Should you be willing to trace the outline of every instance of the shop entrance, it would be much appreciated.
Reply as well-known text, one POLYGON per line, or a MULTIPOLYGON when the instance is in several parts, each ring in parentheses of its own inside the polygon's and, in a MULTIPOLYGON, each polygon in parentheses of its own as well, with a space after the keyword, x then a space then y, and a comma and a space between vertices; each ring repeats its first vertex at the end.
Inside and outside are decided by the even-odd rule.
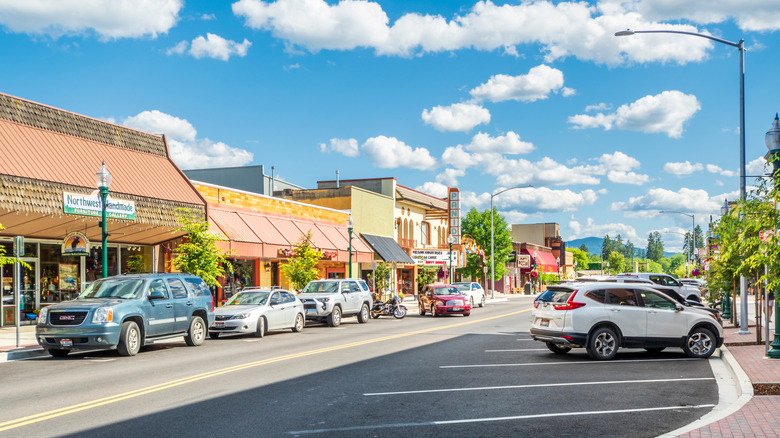
MULTIPOLYGON (((21 266, 21 279, 19 283, 19 296, 20 322, 35 320, 37 306, 36 301, 37 291, 39 290, 38 271, 38 259, 22 258, 30 267, 21 266)), ((3 286, 2 297, 2 325, 13 325, 16 323, 15 316, 15 310, 16 304, 14 290, 15 285, 13 272, 16 265, 12 264, 3 265, 1 272, 2 276, 0 278, 3 286)))

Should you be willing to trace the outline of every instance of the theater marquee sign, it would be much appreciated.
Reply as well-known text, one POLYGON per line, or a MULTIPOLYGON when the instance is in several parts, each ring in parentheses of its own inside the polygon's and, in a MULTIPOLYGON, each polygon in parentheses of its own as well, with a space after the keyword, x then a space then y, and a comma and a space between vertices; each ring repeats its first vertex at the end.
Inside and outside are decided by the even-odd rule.
MULTIPOLYGON (((447 250, 418 250, 412 249, 411 256, 417 265, 432 266, 447 266, 451 263, 449 258, 450 252, 447 250)), ((460 266, 458 262, 458 252, 454 251, 452 253, 452 260, 451 262, 452 266, 460 266)))

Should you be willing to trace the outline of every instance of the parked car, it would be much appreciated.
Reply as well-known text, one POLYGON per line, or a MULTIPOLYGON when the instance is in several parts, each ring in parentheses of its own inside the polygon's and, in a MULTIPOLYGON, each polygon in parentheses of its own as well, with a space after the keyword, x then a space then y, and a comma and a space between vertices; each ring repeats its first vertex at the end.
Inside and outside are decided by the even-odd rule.
POLYGON ((472 309, 477 303, 479 307, 484 307, 486 298, 484 290, 480 284, 475 282, 459 282, 457 283, 453 283, 453 286, 457 287, 461 292, 469 298, 472 309))
POLYGON ((252 334, 257 337, 262 337, 270 330, 290 329, 294 332, 299 332, 304 328, 305 320, 303 304, 294 294, 282 289, 245 288, 244 290, 234 295, 222 306, 215 310, 215 322, 209 329, 209 335, 213 340, 224 334, 252 334))
POLYGON ((298 296, 303 303, 306 319, 324 321, 331 327, 335 327, 341 324, 342 318, 356 315, 359 323, 368 323, 373 302, 370 290, 364 280, 351 278, 345 279, 327 279, 310 281, 298 296))
POLYGON ((623 273, 617 275, 620 277, 630 277, 648 279, 657 284, 673 288, 682 296, 689 300, 700 301, 701 293, 700 289, 697 287, 686 285, 670 275, 661 273, 623 273))
POLYGON ((428 313, 435 317, 440 315, 449 314, 461 314, 464 316, 469 316, 471 311, 471 306, 469 298, 465 295, 456 287, 452 285, 442 284, 437 284, 433 285, 427 285, 421 294, 418 303, 419 313, 423 316, 428 313))
POLYGON ((100 279, 92 283, 74 300, 43 307, 38 315, 36 337, 40 345, 52 356, 63 357, 71 351, 105 349, 116 349, 121 356, 133 356, 144 346, 161 339, 183 336, 187 345, 196 346, 203 343, 209 326, 214 322, 214 303, 208 287, 200 277, 188 274, 159 273, 155 274, 129 274, 100 279))
POLYGON ((533 339, 544 342, 553 353, 564 354, 574 348, 584 347, 591 358, 598 360, 613 359, 619 348, 643 348, 652 352, 659 352, 668 347, 680 347, 689 357, 706 358, 723 344, 723 331, 715 316, 711 312, 693 307, 686 307, 659 291, 640 284, 629 284, 592 282, 588 283, 572 283, 550 286, 534 303, 533 320, 530 332, 533 339))

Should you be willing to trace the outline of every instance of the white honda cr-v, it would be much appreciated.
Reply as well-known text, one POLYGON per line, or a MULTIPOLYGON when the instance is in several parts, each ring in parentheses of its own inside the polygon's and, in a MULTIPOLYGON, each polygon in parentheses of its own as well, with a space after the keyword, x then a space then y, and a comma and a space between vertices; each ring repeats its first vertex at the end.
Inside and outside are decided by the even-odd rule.
POLYGON ((532 338, 545 343, 553 353, 563 354, 574 348, 585 347, 590 357, 597 360, 608 360, 613 358, 620 347, 631 348, 643 348, 652 352, 659 352, 667 347, 681 347, 688 356, 696 358, 708 358, 723 342, 723 334, 721 326, 711 312, 683 306, 664 294, 649 287, 637 284, 591 282, 587 283, 567 283, 550 287, 534 301, 533 322, 530 331, 532 338))

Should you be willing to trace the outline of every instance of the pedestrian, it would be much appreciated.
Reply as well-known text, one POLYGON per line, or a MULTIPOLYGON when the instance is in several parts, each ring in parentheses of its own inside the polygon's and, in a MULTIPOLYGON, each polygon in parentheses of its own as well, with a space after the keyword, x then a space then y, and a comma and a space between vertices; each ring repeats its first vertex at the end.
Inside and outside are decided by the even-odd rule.
POLYGON ((772 315, 774 304, 774 292, 772 289, 771 291, 767 291, 767 298, 766 303, 768 307, 767 310, 767 323, 771 322, 772 315))

